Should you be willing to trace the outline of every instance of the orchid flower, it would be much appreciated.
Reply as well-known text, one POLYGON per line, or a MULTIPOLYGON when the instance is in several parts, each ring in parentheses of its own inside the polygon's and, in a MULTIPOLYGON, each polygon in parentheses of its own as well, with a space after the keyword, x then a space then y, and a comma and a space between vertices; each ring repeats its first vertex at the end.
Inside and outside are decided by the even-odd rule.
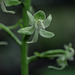
POLYGON ((18 29, 18 33, 28 35, 33 35, 33 36, 32 40, 27 42, 28 43, 33 43, 37 42, 38 38, 38 34, 40 34, 42 37, 47 38, 51 38, 55 35, 54 34, 53 32, 46 31, 45 28, 49 27, 50 24, 52 20, 52 16, 50 14, 46 19, 46 16, 44 12, 40 10, 41 11, 36 12, 33 16, 28 10, 27 13, 27 14, 29 18, 29 25, 31 26, 23 28, 22 27, 19 31, 18 29))
POLYGON ((16 13, 13 11, 9 11, 6 9, 6 5, 8 7, 13 5, 17 5, 21 3, 19 0, 0 0, 1 7, 3 12, 14 14, 16 13))
POLYGON ((65 50, 66 48, 65 53, 66 54, 61 54, 57 59, 56 61, 59 66, 62 66, 60 68, 53 66, 48 66, 48 68, 52 68, 58 70, 62 70, 63 69, 68 65, 67 60, 73 61, 74 59, 73 60, 74 54, 74 50, 71 46, 71 44, 67 45, 69 46, 65 45, 65 50))

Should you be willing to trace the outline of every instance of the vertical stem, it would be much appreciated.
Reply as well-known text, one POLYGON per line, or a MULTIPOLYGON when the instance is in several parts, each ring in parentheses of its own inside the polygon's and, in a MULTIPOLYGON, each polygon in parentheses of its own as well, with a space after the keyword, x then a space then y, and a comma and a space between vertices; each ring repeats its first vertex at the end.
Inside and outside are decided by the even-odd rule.
MULTIPOLYGON (((28 59, 27 61, 28 53, 28 47, 26 42, 27 40, 25 35, 23 35, 22 38, 21 52, 21 75, 28 75, 28 59)), ((23 0, 23 27, 24 27, 28 26, 29 22, 27 14, 28 9, 29 11, 31 0, 23 0)))

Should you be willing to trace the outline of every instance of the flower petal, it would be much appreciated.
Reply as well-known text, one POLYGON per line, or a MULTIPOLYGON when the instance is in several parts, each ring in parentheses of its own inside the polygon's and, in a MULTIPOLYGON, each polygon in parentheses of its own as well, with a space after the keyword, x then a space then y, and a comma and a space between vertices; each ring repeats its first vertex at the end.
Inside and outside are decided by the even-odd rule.
POLYGON ((54 33, 46 31, 47 30, 40 29, 40 35, 43 37, 48 38, 52 38, 54 35, 54 33))
POLYGON ((13 11, 8 11, 5 6, 3 1, 1 1, 1 5, 2 11, 8 13, 15 14, 15 12, 13 11))
POLYGON ((27 14, 29 18, 29 23, 30 25, 34 25, 34 18, 32 14, 28 11, 27 10, 27 14))
POLYGON ((48 28, 52 20, 52 16, 50 14, 44 22, 45 29, 47 26, 48 28))
POLYGON ((19 33, 21 34, 32 35, 34 31, 34 29, 31 25, 31 27, 27 27, 19 29, 18 32, 19 33))
POLYGON ((32 40, 27 42, 28 43, 33 43, 37 42, 38 38, 38 29, 36 29, 32 40))

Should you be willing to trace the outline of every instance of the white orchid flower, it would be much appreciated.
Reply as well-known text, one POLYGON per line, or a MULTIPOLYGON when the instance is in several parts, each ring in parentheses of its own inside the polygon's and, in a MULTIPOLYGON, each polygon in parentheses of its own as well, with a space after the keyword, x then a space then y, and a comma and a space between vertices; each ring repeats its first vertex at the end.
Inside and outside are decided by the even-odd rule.
POLYGON ((29 24, 30 26, 29 27, 21 28, 18 32, 18 33, 28 35, 33 35, 33 37, 31 41, 27 42, 28 43, 33 43, 37 42, 38 38, 38 34, 40 34, 42 37, 47 38, 51 38, 55 35, 54 34, 53 32, 46 31, 45 28, 49 27, 50 24, 52 20, 52 16, 50 14, 46 19, 45 13, 44 12, 40 10, 41 11, 36 12, 33 16, 28 10, 27 13, 27 14, 29 18, 29 24))
POLYGON ((56 61, 57 63, 60 67, 60 68, 53 66, 48 66, 48 68, 52 68, 57 70, 61 70, 65 68, 68 64, 67 60, 73 61, 74 59, 74 49, 73 49, 71 44, 67 45, 69 46, 65 45, 65 50, 66 48, 65 53, 66 54, 61 54, 57 59, 56 61))

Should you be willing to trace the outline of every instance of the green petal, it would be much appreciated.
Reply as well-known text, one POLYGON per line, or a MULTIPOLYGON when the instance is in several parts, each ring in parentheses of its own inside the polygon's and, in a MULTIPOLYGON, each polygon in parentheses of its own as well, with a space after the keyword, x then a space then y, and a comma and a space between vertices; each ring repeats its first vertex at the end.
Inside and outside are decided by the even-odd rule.
POLYGON ((34 25, 34 18, 32 14, 28 11, 27 10, 27 14, 29 18, 29 23, 30 25, 34 25))
POLYGON ((46 31, 47 30, 40 29, 40 35, 43 37, 48 38, 52 38, 54 35, 54 33, 46 31))
POLYGON ((45 29, 47 26, 48 28, 52 20, 52 16, 50 14, 44 22, 45 29))
POLYGON ((24 27, 26 28, 22 28, 18 30, 18 33, 22 34, 31 35, 33 34, 34 30, 34 28, 32 27, 24 27))
POLYGON ((33 39, 32 40, 27 42, 28 43, 33 43, 37 42, 38 38, 38 29, 36 29, 34 35, 33 34, 33 39))
POLYGON ((4 0, 6 6, 9 6, 21 4, 21 1, 17 0, 4 0))
POLYGON ((34 19, 37 20, 42 19, 40 20, 45 20, 46 16, 44 12, 40 10, 41 11, 36 12, 34 15, 34 19))

